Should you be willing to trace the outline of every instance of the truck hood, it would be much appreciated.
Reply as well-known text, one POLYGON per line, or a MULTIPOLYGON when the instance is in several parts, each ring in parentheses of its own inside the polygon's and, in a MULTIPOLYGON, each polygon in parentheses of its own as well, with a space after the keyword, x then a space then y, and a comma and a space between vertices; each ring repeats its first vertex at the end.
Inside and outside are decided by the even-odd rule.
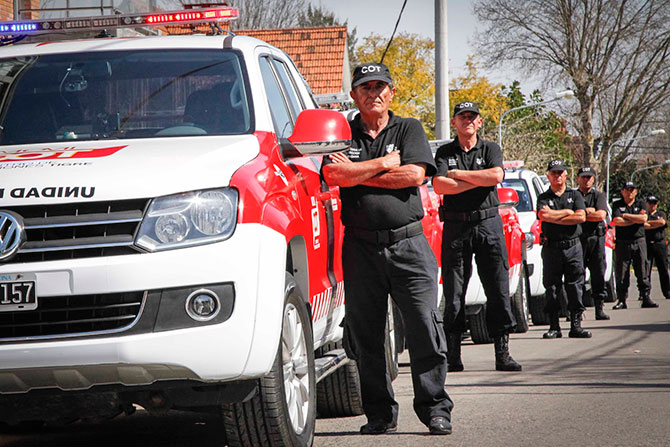
POLYGON ((187 191, 227 186, 233 174, 238 168, 256 157, 259 152, 259 142, 254 135, 150 139, 144 140, 105 140, 51 144, 38 144, 0 147, 0 207, 9 206, 80 201, 102 201, 137 198, 149 198, 187 191))

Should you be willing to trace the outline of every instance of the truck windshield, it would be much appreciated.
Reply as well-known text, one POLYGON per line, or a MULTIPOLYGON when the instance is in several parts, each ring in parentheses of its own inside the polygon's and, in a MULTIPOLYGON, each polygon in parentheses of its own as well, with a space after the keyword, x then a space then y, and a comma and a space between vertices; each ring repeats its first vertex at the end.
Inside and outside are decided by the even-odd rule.
POLYGON ((142 50, 48 55, 0 59, 0 145, 122 138, 143 138, 240 134, 250 132, 252 125, 245 74, 238 52, 223 50, 142 50))

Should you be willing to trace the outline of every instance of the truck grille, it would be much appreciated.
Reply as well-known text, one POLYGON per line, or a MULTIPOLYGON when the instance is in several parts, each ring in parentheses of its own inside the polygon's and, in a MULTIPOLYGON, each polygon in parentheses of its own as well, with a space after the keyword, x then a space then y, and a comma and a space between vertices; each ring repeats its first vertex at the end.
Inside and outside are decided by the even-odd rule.
POLYGON ((109 256, 138 253, 132 244, 149 200, 144 199, 109 202, 96 202, 14 207, 6 208, 23 216, 26 233, 26 241, 21 246, 16 256, 12 257, 10 262, 15 263, 109 256))
POLYGON ((37 337, 53 337, 94 333, 123 330, 131 327, 139 317, 145 297, 145 292, 119 293, 49 297, 38 298, 38 309, 30 311, 16 311, 0 313, 0 340, 37 337))

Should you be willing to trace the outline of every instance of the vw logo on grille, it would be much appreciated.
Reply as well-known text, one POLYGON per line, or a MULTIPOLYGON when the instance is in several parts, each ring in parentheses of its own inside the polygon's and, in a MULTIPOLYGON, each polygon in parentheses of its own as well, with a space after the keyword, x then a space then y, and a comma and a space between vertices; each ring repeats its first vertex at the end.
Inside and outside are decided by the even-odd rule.
POLYGON ((18 215, 10 211, 6 211, 0 210, 0 261, 6 260, 13 256, 18 249, 21 243, 24 239, 24 230, 22 218, 18 215))

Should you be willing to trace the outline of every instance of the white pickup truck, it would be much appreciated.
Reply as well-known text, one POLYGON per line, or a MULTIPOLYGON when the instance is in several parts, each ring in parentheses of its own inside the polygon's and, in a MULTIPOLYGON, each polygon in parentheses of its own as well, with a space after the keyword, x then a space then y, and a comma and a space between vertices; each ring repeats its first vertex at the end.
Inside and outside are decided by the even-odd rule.
MULTIPOLYGON (((322 155, 346 149, 352 136, 346 119, 338 112, 318 109, 308 86, 286 53, 257 39, 232 34, 37 41, 0 47, 0 431, 3 423, 58 422, 109 417, 141 407, 158 413, 173 409, 217 412, 223 421, 222 443, 232 446, 272 445, 311 446, 316 415, 342 416, 362 413, 356 366, 347 360, 341 345, 344 295, 342 284, 340 200, 338 188, 328 188, 319 175, 322 155)), ((211 8, 181 12, 0 23, 1 38, 76 30, 93 30, 225 20, 238 15, 234 8, 211 8)), ((426 234, 433 238, 436 207, 425 190, 426 234)))

